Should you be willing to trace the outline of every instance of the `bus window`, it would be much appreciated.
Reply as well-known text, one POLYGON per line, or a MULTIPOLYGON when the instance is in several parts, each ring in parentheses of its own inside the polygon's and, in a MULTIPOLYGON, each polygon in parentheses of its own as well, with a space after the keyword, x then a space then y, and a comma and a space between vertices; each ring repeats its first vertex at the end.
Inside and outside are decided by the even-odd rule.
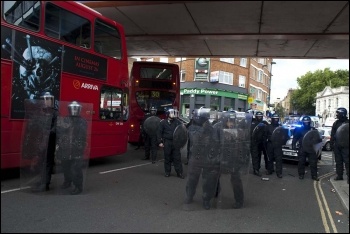
POLYGON ((101 90, 101 95, 100 114, 100 118, 104 120, 123 120, 122 100, 122 90, 120 89, 108 87, 102 87, 101 90))
POLYGON ((99 20, 96 20, 95 27, 94 48, 96 52, 103 54, 110 57, 115 57, 113 58, 119 59, 122 57, 121 48, 122 48, 120 34, 118 30, 114 27, 108 25, 99 20))
POLYGON ((141 68, 140 71, 140 78, 144 78, 166 80, 171 80, 172 78, 172 72, 174 72, 170 69, 156 68, 152 68, 146 67, 148 68, 141 68))
POLYGON ((28 29, 33 31, 37 31, 39 30, 40 14, 41 5, 39 1, 3 1, 4 13, 4 18, 8 23, 28 29))
POLYGON ((45 32, 48 36, 85 48, 90 48, 91 26, 90 22, 86 19, 76 15, 68 11, 62 9, 52 4, 48 3, 46 4, 45 25, 45 32))

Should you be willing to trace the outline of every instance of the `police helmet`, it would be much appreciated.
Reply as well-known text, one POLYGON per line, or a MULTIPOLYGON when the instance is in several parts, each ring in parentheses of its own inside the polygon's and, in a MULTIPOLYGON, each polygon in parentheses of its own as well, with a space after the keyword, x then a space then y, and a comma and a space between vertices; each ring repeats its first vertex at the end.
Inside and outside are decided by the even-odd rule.
POLYGON ((271 116, 271 120, 272 124, 278 124, 280 119, 280 118, 278 114, 274 114, 271 116))
POLYGON ((336 113, 337 120, 338 119, 345 119, 347 115, 347 111, 346 108, 341 107, 337 108, 336 113))
POLYGON ((157 107, 156 109, 153 105, 150 109, 150 114, 152 115, 156 115, 157 111, 157 107))
POLYGON ((71 117, 72 116, 79 116, 82 108, 82 105, 77 102, 78 101, 74 101, 68 105, 68 111, 71 117))
POLYGON ((49 92, 45 92, 40 96, 40 100, 41 98, 44 102, 44 107, 49 108, 55 107, 54 106, 54 96, 50 94, 52 93, 49 92))
POLYGON ((210 116, 210 108, 206 108, 200 107, 202 108, 196 109, 194 110, 193 119, 194 123, 199 124, 197 125, 202 125, 204 123, 208 120, 209 120, 210 116))
POLYGON ((311 118, 308 116, 304 116, 302 119, 303 126, 306 127, 311 127, 311 118))
POLYGON ((257 111, 255 114, 255 117, 259 122, 263 120, 263 113, 261 111, 257 111))
POLYGON ((178 110, 176 109, 168 109, 166 112, 166 116, 169 118, 173 119, 178 117, 178 110))

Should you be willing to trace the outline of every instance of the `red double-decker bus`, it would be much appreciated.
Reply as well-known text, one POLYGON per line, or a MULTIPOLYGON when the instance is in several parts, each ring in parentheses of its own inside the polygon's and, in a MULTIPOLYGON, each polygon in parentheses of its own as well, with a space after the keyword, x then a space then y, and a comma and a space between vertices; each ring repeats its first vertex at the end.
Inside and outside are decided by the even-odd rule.
POLYGON ((138 143, 140 134, 140 124, 145 115, 151 107, 155 107, 157 110, 157 116, 164 120, 166 110, 173 108, 179 109, 180 95, 180 77, 179 68, 176 64, 157 62, 134 61, 130 76, 130 120, 129 139, 129 143, 134 144, 138 143))
POLYGON ((121 25, 103 16, 99 13, 79 3, 72 1, 2 1, 1 12, 1 114, 1 168, 7 168, 18 167, 20 162, 22 130, 25 116, 24 99, 38 99, 42 92, 50 92, 55 98, 55 104, 58 108, 60 101, 75 101, 92 104, 91 118, 92 122, 91 131, 91 143, 90 158, 118 155, 126 152, 128 139, 128 67, 126 46, 124 30, 121 25))

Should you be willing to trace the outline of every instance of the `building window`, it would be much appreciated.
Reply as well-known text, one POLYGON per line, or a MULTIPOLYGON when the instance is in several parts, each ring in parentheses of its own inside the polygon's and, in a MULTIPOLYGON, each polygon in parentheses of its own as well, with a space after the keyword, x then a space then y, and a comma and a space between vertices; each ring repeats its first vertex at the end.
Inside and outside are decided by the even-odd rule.
POLYGON ((258 77, 257 81, 262 82, 263 78, 263 72, 264 71, 260 70, 258 72, 258 77))
POLYGON ((241 58, 240 61, 240 66, 245 67, 247 66, 247 58, 241 58))
POLYGON ((233 73, 226 72, 222 71, 220 71, 219 74, 219 83, 227 84, 232 85, 233 85, 233 73))
POLYGON ((239 75, 239 87, 245 88, 246 77, 241 75, 239 75))
POLYGON ((259 58, 258 61, 258 63, 265 65, 266 63, 264 58, 259 58))
POLYGON ((232 64, 234 64, 234 58, 220 58, 221 63, 222 62, 226 62, 232 64))
POLYGON ((186 81, 185 78, 186 73, 185 70, 181 70, 180 75, 180 80, 181 82, 185 82, 186 81))
POLYGON ((262 98, 262 90, 258 89, 257 98, 259 100, 263 99, 262 98))

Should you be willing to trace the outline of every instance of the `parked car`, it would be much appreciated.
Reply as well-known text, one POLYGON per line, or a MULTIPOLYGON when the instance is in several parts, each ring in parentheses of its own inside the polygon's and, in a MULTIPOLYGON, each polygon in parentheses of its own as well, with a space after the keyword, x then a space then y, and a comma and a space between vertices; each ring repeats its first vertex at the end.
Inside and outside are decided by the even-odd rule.
POLYGON ((327 127, 322 127, 317 129, 320 133, 322 137, 323 149, 327 151, 331 151, 331 146, 330 142, 331 134, 331 128, 327 127))
MULTIPOLYGON (((282 146, 282 151, 283 153, 282 158, 283 160, 294 161, 298 161, 298 155, 297 150, 295 150, 292 149, 292 144, 293 136, 291 136, 291 138, 287 141, 285 145, 282 146)), ((316 153, 319 161, 320 159, 321 161, 322 153, 322 149, 321 149, 316 153)), ((297 149, 299 148, 299 144, 297 141, 296 146, 297 149)))

